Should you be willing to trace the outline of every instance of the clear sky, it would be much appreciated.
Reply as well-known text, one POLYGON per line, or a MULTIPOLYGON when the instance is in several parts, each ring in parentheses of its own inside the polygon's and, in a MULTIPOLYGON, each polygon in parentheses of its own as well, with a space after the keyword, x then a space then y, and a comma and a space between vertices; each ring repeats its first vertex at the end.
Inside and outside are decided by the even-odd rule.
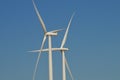
MULTIPOLYGON (((76 12, 75 16, 70 27, 68 38, 65 46, 70 49, 66 54, 67 59, 72 71, 75 80, 120 80, 120 0, 34 0, 37 6, 46 25, 48 31, 55 29, 66 29, 68 23, 71 16, 73 12, 76 12)), ((30 53, 26 51, 38 49, 40 48, 43 35, 43 31, 39 22, 32 4, 32 0, 1 0, 0 3, 0 80, 32 80, 32 76, 36 61, 37 57, 37 53, 30 53)), ((39 66, 36 77, 36 80, 48 80, 48 57, 47 53, 43 53, 40 60, 39 66)), ((54 75, 54 80, 61 80, 61 54, 58 52, 53 53, 54 75)), ((59 47, 61 43, 65 30, 59 33, 58 36, 53 38, 53 47, 59 47)), ((67 71, 67 80, 70 80, 70 77, 67 71)), ((47 42, 44 47, 47 47, 47 42)))

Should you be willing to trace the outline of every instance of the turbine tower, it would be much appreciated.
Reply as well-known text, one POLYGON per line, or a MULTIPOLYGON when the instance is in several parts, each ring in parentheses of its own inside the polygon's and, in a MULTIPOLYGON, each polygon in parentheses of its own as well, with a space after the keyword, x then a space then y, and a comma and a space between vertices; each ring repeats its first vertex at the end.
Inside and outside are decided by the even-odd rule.
MULTIPOLYGON (((48 49, 49 55, 48 53, 49 58, 48 56, 49 60, 48 58, 49 62, 49 80, 53 80, 53 73, 52 60, 52 46, 51 37, 53 36, 57 36, 57 33, 62 30, 55 30, 47 32, 46 26, 45 25, 39 12, 35 4, 34 0, 32 0, 34 8, 40 22, 44 32, 44 36, 40 50, 41 50, 43 49, 44 45, 45 42, 47 37, 48 37, 48 47, 49 45, 48 49)), ((36 74, 37 68, 39 61, 41 53, 41 51, 40 51, 38 55, 37 61, 36 62, 35 69, 33 75, 33 80, 35 80, 35 76, 36 74)))

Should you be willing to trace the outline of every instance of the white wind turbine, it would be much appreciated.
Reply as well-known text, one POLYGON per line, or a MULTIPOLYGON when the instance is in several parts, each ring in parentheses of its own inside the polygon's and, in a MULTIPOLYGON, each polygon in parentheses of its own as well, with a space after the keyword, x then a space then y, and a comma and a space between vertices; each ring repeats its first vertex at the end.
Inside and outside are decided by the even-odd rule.
MULTIPOLYGON (((48 49, 49 55, 48 53, 49 57, 48 56, 49 60, 49 80, 53 80, 53 74, 52 61, 52 49, 51 38, 52 36, 56 36, 59 31, 62 31, 60 30, 55 30, 47 32, 46 27, 42 19, 42 17, 41 17, 39 12, 35 4, 34 0, 32 0, 35 11, 42 26, 44 32, 44 36, 40 50, 42 50, 44 46, 44 44, 46 40, 47 36, 48 38, 48 47, 49 45, 48 49)), ((41 51, 39 51, 38 57, 36 62, 35 69, 33 75, 33 80, 35 80, 35 76, 36 74, 37 68, 39 61, 41 53, 41 51)))
MULTIPOLYGON (((74 80, 73 76, 70 69, 67 61, 65 55, 65 51, 69 50, 67 49, 69 48, 64 48, 65 42, 66 42, 69 29, 69 28, 71 24, 72 18, 73 20, 74 12, 73 15, 72 15, 70 20, 68 24, 68 26, 65 33, 64 37, 62 41, 61 46, 60 48, 52 48, 52 51, 61 51, 62 55, 62 80, 66 80, 66 66, 72 80, 74 80)), ((40 50, 35 50, 30 52, 48 52, 50 50, 48 49, 42 49, 40 50)))
POLYGON ((67 68, 72 79, 73 80, 75 79, 73 77, 71 71, 69 67, 65 56, 65 52, 64 48, 63 48, 67 39, 67 37, 70 25, 71 25, 71 22, 73 18, 74 14, 73 14, 68 24, 68 26, 65 33, 61 46, 61 50, 60 50, 62 54, 62 68, 63 72, 62 70, 63 80, 66 80, 66 71, 65 64, 67 68))

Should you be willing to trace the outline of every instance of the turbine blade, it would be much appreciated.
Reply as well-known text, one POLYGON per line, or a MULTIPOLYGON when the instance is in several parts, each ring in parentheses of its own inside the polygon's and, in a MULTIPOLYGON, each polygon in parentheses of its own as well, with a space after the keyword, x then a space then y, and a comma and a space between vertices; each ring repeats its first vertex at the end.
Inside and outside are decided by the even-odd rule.
POLYGON ((44 31, 45 34, 47 31, 44 23, 41 16, 40 15, 40 14, 35 4, 34 0, 32 0, 33 4, 35 10, 39 20, 41 24, 44 31))
MULTIPOLYGON (((28 52, 32 52, 33 54, 33 52, 38 53, 41 51, 42 52, 48 52, 49 51, 48 47, 47 49, 37 50, 28 51, 28 52)), ((52 51, 62 51, 60 50, 66 51, 70 49, 67 48, 52 48, 52 51)))
POLYGON ((64 29, 58 29, 60 30, 55 30, 49 32, 55 33, 63 30, 64 29))
POLYGON ((72 15, 70 20, 68 24, 68 26, 65 33, 61 46, 61 49, 63 47, 66 41, 69 29, 69 28, 71 24, 72 18, 73 20, 74 12, 73 15, 72 15))
POLYGON ((35 80, 35 77, 38 65, 39 62, 42 49, 43 49, 46 38, 46 34, 43 39, 42 43, 39 54, 38 55, 38 56, 35 67, 33 75, 33 80, 35 80))
POLYGON ((72 80, 74 80, 72 73, 69 66, 67 61, 65 56, 65 64, 69 73, 72 80))
POLYGON ((40 52, 40 50, 33 50, 31 51, 27 51, 30 52, 40 52))
POLYGON ((33 75, 33 80, 35 80, 35 77, 38 65, 41 54, 41 51, 38 55, 38 56, 35 67, 33 75))

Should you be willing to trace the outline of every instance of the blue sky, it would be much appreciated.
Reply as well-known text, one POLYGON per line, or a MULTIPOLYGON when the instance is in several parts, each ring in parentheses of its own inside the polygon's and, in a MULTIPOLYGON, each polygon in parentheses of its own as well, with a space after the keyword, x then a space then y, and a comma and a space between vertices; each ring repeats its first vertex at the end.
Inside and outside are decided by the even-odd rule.
MULTIPOLYGON (((71 25, 67 41, 65 46, 70 49, 66 54, 67 59, 72 71, 75 80, 120 80, 120 9, 119 0, 50 0, 34 0, 37 6, 46 25, 48 31, 55 29, 66 29, 69 19, 73 12, 77 12, 76 13, 71 25)), ((28 53, 27 51, 41 48, 40 47, 43 36, 43 31, 37 17, 32 4, 32 0, 1 0, 0 3, 0 80, 32 80, 32 76, 35 64, 37 57, 37 53, 28 53)), ((45 53, 43 53, 40 60, 38 71, 36 76, 36 80, 48 80, 48 55, 45 53)), ((61 80, 61 54, 57 51, 55 55, 53 52, 54 76, 54 80, 61 80)), ((59 47, 63 37, 65 31, 61 31, 57 37, 53 37, 53 47, 59 47)), ((70 77, 67 71, 67 80, 70 80, 70 77)), ((44 47, 47 47, 47 42, 44 47)))

